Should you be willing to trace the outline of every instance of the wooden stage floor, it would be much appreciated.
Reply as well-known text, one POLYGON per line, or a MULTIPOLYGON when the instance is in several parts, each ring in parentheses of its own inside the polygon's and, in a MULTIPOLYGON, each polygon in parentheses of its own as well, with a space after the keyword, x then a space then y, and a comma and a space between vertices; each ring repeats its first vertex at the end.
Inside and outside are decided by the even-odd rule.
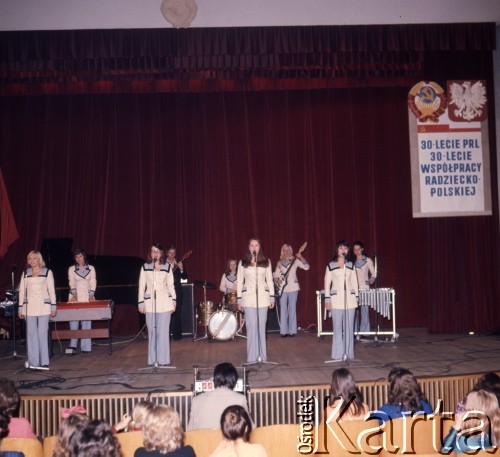
MULTIPOLYGON (((267 333, 268 359, 276 364, 253 365, 247 368, 247 377, 250 388, 328 384, 333 368, 348 367, 358 381, 383 382, 392 367, 401 366, 411 369, 417 377, 457 375, 500 370, 500 337, 496 335, 432 335, 422 328, 398 328, 399 337, 395 342, 383 341, 356 342, 355 351, 356 360, 349 366, 345 363, 324 364, 330 357, 332 336, 325 336, 318 340, 316 333, 301 332, 293 338, 281 338, 278 333, 267 333)), ((210 377, 214 366, 223 361, 231 362, 242 372, 241 364, 245 362, 246 340, 240 337, 233 340, 210 342, 206 339, 195 341, 187 335, 181 341, 171 341, 171 356, 175 369, 161 370, 157 373, 146 367, 147 341, 140 335, 135 338, 121 338, 113 340, 113 354, 108 355, 108 346, 104 340, 95 340, 92 352, 88 354, 64 355, 67 342, 54 343, 54 355, 51 360, 50 371, 23 371, 25 350, 23 340, 17 343, 17 359, 13 358, 13 342, 9 340, 0 341, 0 376, 14 380, 22 395, 60 395, 164 391, 190 391, 193 383, 195 364, 201 368, 201 378, 210 377)))

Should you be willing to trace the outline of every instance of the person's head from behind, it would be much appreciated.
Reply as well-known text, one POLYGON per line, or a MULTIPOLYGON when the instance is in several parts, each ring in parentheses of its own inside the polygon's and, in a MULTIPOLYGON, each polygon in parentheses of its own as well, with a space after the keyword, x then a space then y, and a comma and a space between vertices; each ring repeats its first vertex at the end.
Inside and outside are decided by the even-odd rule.
POLYGON ((233 390, 236 385, 238 378, 238 374, 234 366, 230 363, 225 362, 217 365, 214 370, 214 388, 224 387, 233 390))
POLYGON ((226 408, 221 415, 221 422, 220 420, 222 434, 227 440, 234 441, 241 438, 244 441, 248 443, 252 427, 252 424, 249 415, 243 407, 239 405, 233 405, 226 408))
POLYGON ((354 408, 354 415, 360 414, 363 409, 362 405, 363 401, 361 393, 350 371, 344 368, 341 368, 334 371, 332 374, 329 403, 331 407, 337 399, 343 399, 345 407, 349 401, 352 401, 352 408, 354 408))
POLYGON ((146 400, 142 400, 137 403, 134 407, 132 414, 132 424, 135 429, 142 429, 144 425, 145 420, 147 416, 152 410, 154 408, 154 404, 151 402, 146 400))
POLYGON ((413 374, 410 370, 403 368, 397 368, 390 371, 389 376, 388 375, 389 386, 388 399, 390 404, 395 405, 401 404, 405 410, 415 412, 419 410, 422 401, 425 398, 413 374))
POLYGON ((0 409, 2 409, 7 416, 12 417, 17 416, 19 410, 20 402, 20 397, 18 392, 13 381, 1 377, 0 382, 0 409))
POLYGON ((500 404, 500 376, 493 372, 490 372, 483 375, 478 381, 475 385, 473 390, 485 390, 492 393, 497 396, 497 400, 498 400, 500 404))
POLYGON ((79 413, 74 413, 62 420, 58 433, 58 437, 53 452, 52 457, 70 457, 71 455, 70 440, 73 434, 78 428, 82 428, 90 420, 87 415, 79 413))
POLYGON ((121 451, 120 446, 109 424, 101 420, 89 420, 80 427, 77 428, 70 438, 71 457, 121 457, 121 451))
POLYGON ((0 442, 8 433, 8 426, 10 421, 10 417, 3 408, 0 407, 0 442))
POLYGON ((468 430, 475 428, 483 433, 489 434, 492 440, 492 444, 496 446, 500 443, 500 410, 498 401, 496 395, 485 390, 470 391, 465 399, 464 404, 466 415, 464 415, 464 428, 468 430))
POLYGON ((172 452, 182 446, 183 436, 183 431, 179 415, 171 406, 157 405, 147 414, 143 427, 144 447, 149 451, 158 451, 162 453, 172 452))

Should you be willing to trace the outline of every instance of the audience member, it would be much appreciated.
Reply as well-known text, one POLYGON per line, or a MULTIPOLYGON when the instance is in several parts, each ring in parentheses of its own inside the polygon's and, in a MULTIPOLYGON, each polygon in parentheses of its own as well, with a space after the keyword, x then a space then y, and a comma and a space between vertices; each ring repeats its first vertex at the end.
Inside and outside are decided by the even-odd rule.
POLYGON ((135 451, 134 457, 195 457, 195 452, 191 446, 183 446, 183 431, 178 413, 171 406, 156 405, 146 417, 143 428, 144 446, 135 451))
MULTIPOLYGON (((8 433, 8 428, 10 417, 3 407, 0 407, 0 445, 2 440, 8 433)), ((0 451, 0 457, 25 457, 24 453, 16 451, 0 451)))
POLYGON ((431 405, 427 402, 413 374, 410 370, 403 368, 394 368, 389 374, 388 379, 389 383, 388 402, 386 403, 373 413, 371 417, 376 418, 382 423, 389 420, 403 417, 405 415, 430 414, 433 412, 431 405))
POLYGON ((120 446, 109 424, 100 420, 89 420, 81 427, 77 427, 69 440, 71 452, 71 457, 122 457, 120 446))
POLYGON ((240 393, 234 391, 238 378, 238 374, 234 366, 230 363, 221 363, 216 366, 214 370, 214 390, 206 392, 194 397, 192 400, 190 416, 187 428, 189 430, 211 428, 218 428, 221 415, 225 408, 231 405, 240 405, 248 412, 248 404, 245 396, 240 393))
MULTIPOLYGON (((472 390, 475 391, 484 390, 493 394, 497 397, 497 401, 498 401, 500 405, 500 378, 495 372, 490 372, 483 375, 477 382, 474 386, 472 390)), ((463 398, 458 404, 456 408, 456 412, 464 412, 464 404, 465 398, 463 398)))
POLYGON ((76 430, 85 426, 90 419, 86 414, 76 412, 69 415, 62 420, 58 433, 58 437, 53 450, 52 457, 70 457, 71 455, 70 441, 73 434, 76 430))
POLYGON ((241 405, 233 405, 226 408, 221 415, 220 424, 222 433, 224 438, 210 457, 267 457, 267 453, 264 447, 260 444, 253 444, 249 443, 249 439, 252 428, 252 424, 249 416, 246 410, 241 405))
POLYGON ((18 417, 20 404, 20 396, 13 381, 6 379, 0 379, 0 409, 3 409, 5 413, 10 419, 8 425, 8 432, 6 437, 11 438, 37 438, 32 429, 31 425, 27 419, 18 417))
POLYGON ((325 419, 328 419, 335 409, 339 407, 339 403, 343 402, 337 416, 344 420, 359 420, 364 419, 365 415, 369 412, 369 406, 363 402, 362 395, 350 371, 344 368, 341 368, 334 371, 332 375, 328 404, 325 411, 325 419))
POLYGON ((482 449, 489 449, 500 444, 500 413, 499 404, 496 396, 492 393, 485 390, 473 390, 466 396, 464 404, 464 411, 455 414, 455 423, 446 437, 443 442, 441 453, 449 453, 454 450, 457 454, 464 452, 475 451, 482 449))
POLYGON ((154 405, 152 402, 146 400, 142 400, 135 405, 131 416, 127 414, 124 415, 121 421, 113 426, 113 431, 117 433, 125 431, 125 432, 135 430, 142 430, 145 419, 147 415, 153 409, 154 405))

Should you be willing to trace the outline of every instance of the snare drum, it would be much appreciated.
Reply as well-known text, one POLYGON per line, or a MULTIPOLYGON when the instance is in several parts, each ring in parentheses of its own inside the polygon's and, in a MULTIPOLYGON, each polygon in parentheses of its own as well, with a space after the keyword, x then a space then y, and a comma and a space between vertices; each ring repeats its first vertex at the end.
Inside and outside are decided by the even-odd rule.
POLYGON ((215 303, 211 301, 204 302, 199 302, 197 306, 197 325, 203 326, 207 326, 212 315, 217 312, 220 307, 220 303, 215 303))
POLYGON ((222 310, 212 315, 209 322, 208 327, 210 333, 213 338, 219 340, 227 340, 233 338, 236 333, 238 329, 238 325, 237 320, 234 314, 226 310, 222 310))
POLYGON ((237 293, 235 292, 231 292, 224 295, 224 308, 232 312, 236 312, 237 310, 237 293))

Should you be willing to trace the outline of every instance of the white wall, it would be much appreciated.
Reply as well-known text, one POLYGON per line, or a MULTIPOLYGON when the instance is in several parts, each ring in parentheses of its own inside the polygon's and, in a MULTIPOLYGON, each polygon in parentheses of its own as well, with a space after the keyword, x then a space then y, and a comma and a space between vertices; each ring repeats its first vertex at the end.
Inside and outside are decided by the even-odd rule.
MULTIPOLYGON (((198 13, 191 27, 314 25, 375 24, 475 22, 491 22, 500 23, 500 0, 196 0, 198 7, 198 13)), ((161 15, 160 8, 162 0, 0 0, 0 30, 43 30, 76 29, 141 28, 153 28, 172 27, 161 15)))

